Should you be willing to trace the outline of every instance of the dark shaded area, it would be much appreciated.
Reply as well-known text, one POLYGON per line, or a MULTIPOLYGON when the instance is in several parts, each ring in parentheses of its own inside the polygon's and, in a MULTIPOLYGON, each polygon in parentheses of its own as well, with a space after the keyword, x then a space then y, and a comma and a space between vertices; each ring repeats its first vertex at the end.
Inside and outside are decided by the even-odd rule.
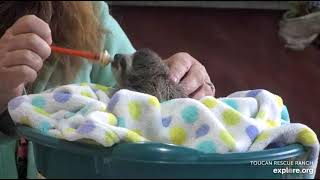
POLYGON ((165 58, 177 52, 184 51, 189 53, 205 65, 217 89, 216 96, 225 96, 235 91, 251 89, 266 89, 282 97, 289 110, 291 122, 300 122, 312 128, 319 136, 320 124, 320 96, 320 50, 314 47, 298 52, 291 51, 284 48, 277 34, 279 21, 284 11, 260 10, 196 8, 169 8, 110 6, 111 13, 126 32, 136 48, 148 47, 153 49, 165 58))

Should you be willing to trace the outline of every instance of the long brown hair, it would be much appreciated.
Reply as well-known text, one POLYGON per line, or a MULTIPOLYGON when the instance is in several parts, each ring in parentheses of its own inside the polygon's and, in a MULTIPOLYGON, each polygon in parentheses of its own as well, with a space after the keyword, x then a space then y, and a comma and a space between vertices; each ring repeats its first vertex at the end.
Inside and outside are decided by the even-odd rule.
MULTIPOLYGON (((0 28, 0 35, 2 36, 8 28, 14 24, 16 20, 25 15, 33 14, 40 18, 49 24, 52 34, 53 43, 62 46, 82 50, 86 50, 98 52, 101 50, 103 44, 101 40, 106 31, 103 27, 99 20, 101 14, 98 6, 98 2, 86 1, 0 1, 0 15, 1 19, 0 28)), ((64 74, 63 83, 68 83, 74 78, 80 67, 82 62, 75 57, 71 57, 52 53, 47 62, 52 62, 53 59, 58 61, 59 71, 64 74)), ((44 66, 41 71, 46 71, 46 67, 44 66)))

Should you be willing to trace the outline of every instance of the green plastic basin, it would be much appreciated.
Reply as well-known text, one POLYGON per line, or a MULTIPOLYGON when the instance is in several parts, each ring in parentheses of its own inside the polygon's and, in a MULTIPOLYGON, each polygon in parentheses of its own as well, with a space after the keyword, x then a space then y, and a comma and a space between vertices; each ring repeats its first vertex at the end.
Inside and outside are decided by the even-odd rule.
MULTIPOLYGON (((302 145, 295 144, 284 147, 253 152, 218 154, 206 154, 196 150, 189 148, 166 144, 148 142, 142 143, 120 143, 109 148, 97 145, 80 143, 81 142, 71 142, 43 135, 38 130, 27 127, 21 126, 17 128, 19 135, 25 137, 33 143, 34 155, 37 168, 40 173, 47 178, 89 178, 93 179, 98 178, 182 178, 235 178, 239 179, 248 178, 254 179, 259 178, 273 178, 271 179, 287 178, 287 174, 275 174, 272 169, 286 168, 286 165, 279 166, 271 165, 253 165, 249 162, 256 161, 287 161, 292 160, 306 153, 302 145)), ((303 178, 310 178, 310 174, 304 174, 303 178)))

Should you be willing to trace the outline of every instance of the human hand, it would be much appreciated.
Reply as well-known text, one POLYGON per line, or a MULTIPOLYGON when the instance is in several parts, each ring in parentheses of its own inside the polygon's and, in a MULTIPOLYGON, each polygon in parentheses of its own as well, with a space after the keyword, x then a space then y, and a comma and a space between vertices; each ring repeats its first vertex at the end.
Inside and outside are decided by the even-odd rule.
POLYGON ((169 66, 170 72, 170 78, 175 82, 180 84, 183 88, 186 94, 190 97, 195 99, 199 99, 205 96, 215 96, 215 88, 211 81, 209 76, 204 66, 198 61, 187 53, 181 52, 176 54, 163 61, 169 66))
POLYGON ((5 33, 0 40, 0 111, 7 104, 9 100, 22 94, 23 89, 26 84, 34 82, 37 77, 37 73, 42 67, 44 60, 48 58, 51 52, 50 44, 52 43, 51 31, 49 25, 39 18, 33 15, 26 15, 17 20, 11 27, 7 29, 5 33))

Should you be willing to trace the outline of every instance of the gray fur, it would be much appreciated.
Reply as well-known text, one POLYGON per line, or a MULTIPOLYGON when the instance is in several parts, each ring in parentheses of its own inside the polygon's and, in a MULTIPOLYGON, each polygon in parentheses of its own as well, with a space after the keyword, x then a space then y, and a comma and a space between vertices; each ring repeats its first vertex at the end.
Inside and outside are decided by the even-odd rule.
POLYGON ((127 89, 152 95, 158 98, 160 102, 166 101, 172 99, 179 98, 183 98, 187 97, 184 92, 182 87, 172 81, 169 77, 169 68, 155 52, 149 49, 140 49, 132 55, 127 55, 117 54, 114 59, 112 63, 112 70, 115 76, 117 81, 118 89, 127 89))

